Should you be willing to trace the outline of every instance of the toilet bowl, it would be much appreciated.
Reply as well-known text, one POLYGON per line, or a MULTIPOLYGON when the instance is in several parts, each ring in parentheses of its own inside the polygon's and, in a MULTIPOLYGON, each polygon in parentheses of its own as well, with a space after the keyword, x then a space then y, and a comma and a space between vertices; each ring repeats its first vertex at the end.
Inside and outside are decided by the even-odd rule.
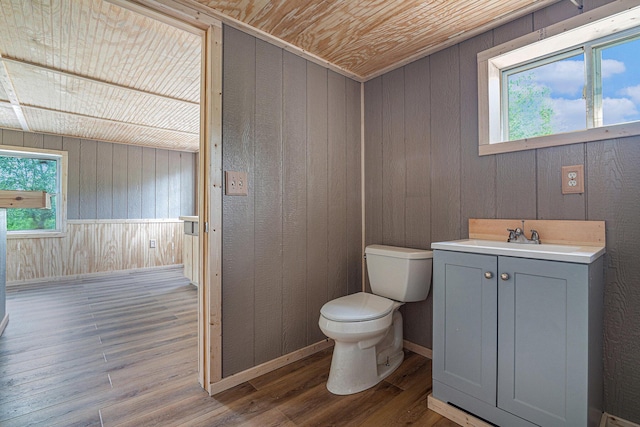
POLYGON ((324 305, 321 311, 319 326, 323 333, 335 341, 331 367, 327 387, 330 392, 340 395, 353 394, 367 389, 375 385, 391 373, 402 362, 404 354, 402 350, 402 319, 397 309, 402 304, 379 296, 361 292, 336 299, 324 305), (394 320, 400 331, 398 342, 386 344, 388 354, 379 362, 377 347, 387 337, 393 335, 389 333, 394 320))
POLYGON ((345 395, 360 392, 376 385, 400 366, 404 357, 403 346, 402 317, 398 309, 406 302, 425 300, 430 288, 432 251, 428 251, 377 245, 366 247, 367 268, 373 293, 360 292, 335 299, 325 304, 321 310, 319 324, 321 331, 335 342, 327 388, 332 394, 345 395))

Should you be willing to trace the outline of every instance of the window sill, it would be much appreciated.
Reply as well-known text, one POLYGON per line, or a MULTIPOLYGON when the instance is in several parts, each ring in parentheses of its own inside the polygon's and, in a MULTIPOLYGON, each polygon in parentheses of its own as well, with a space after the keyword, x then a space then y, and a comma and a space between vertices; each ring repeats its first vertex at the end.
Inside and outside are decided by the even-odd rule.
POLYGON ((66 237, 67 233, 62 231, 40 232, 13 232, 9 231, 7 234, 7 240, 14 239, 22 239, 59 238, 66 237))
POLYGON ((632 122, 589 129, 581 131, 562 134, 557 134, 505 142, 479 145, 479 155, 481 156, 520 151, 573 144, 636 136, 640 135, 640 122, 632 122))

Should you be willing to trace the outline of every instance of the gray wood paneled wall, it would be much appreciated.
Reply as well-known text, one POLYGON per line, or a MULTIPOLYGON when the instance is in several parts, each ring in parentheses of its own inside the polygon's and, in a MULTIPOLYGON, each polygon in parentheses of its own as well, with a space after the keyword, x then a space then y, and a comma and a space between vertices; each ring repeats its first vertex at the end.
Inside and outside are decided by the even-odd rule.
POLYGON ((0 134, 0 145, 8 145, 68 151, 68 162, 67 218, 71 220, 78 219, 137 219, 176 218, 181 215, 196 215, 197 154, 192 153, 102 142, 90 140, 1 129, 0 134))
POLYGON ((223 196, 223 373, 225 377, 317 342, 325 338, 318 326, 319 310, 327 300, 361 290, 362 266, 360 84, 237 30, 224 26, 223 89, 223 169, 248 172, 248 196, 223 196))
MULTIPOLYGON (((431 242, 468 237, 468 218, 517 218, 606 220, 607 236, 605 314, 604 383, 605 411, 634 422, 640 422, 640 323, 640 270, 640 152, 640 138, 636 137, 482 157, 478 157, 476 53, 578 14, 579 10, 567 0, 526 16, 365 83, 365 113, 366 243, 396 244, 428 249, 431 242), (562 196, 561 191, 561 165, 585 164, 586 194, 562 196)), ((423 303, 405 305, 405 339, 431 348, 431 300, 423 303)), ((607 1, 585 0, 583 10, 588 11, 607 1)))

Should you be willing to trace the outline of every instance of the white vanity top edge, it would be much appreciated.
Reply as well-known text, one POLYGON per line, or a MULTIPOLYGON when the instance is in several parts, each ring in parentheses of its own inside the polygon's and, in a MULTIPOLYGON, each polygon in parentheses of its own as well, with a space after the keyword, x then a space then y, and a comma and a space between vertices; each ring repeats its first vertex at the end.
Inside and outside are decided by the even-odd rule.
POLYGON ((588 264, 605 254, 605 246, 566 245, 548 244, 524 244, 485 240, 473 239, 462 239, 453 241, 435 242, 431 244, 431 249, 494 255, 508 256, 524 258, 557 261, 588 264))

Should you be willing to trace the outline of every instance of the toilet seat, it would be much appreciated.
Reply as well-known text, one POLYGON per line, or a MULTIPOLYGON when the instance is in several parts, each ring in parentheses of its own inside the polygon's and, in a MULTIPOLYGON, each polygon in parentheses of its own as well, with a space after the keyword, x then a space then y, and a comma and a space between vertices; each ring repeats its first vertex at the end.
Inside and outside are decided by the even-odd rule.
POLYGON ((321 315, 327 319, 336 322, 363 322, 383 318, 393 311, 399 304, 392 300, 373 294, 362 292, 344 296, 328 302, 321 307, 321 315))

